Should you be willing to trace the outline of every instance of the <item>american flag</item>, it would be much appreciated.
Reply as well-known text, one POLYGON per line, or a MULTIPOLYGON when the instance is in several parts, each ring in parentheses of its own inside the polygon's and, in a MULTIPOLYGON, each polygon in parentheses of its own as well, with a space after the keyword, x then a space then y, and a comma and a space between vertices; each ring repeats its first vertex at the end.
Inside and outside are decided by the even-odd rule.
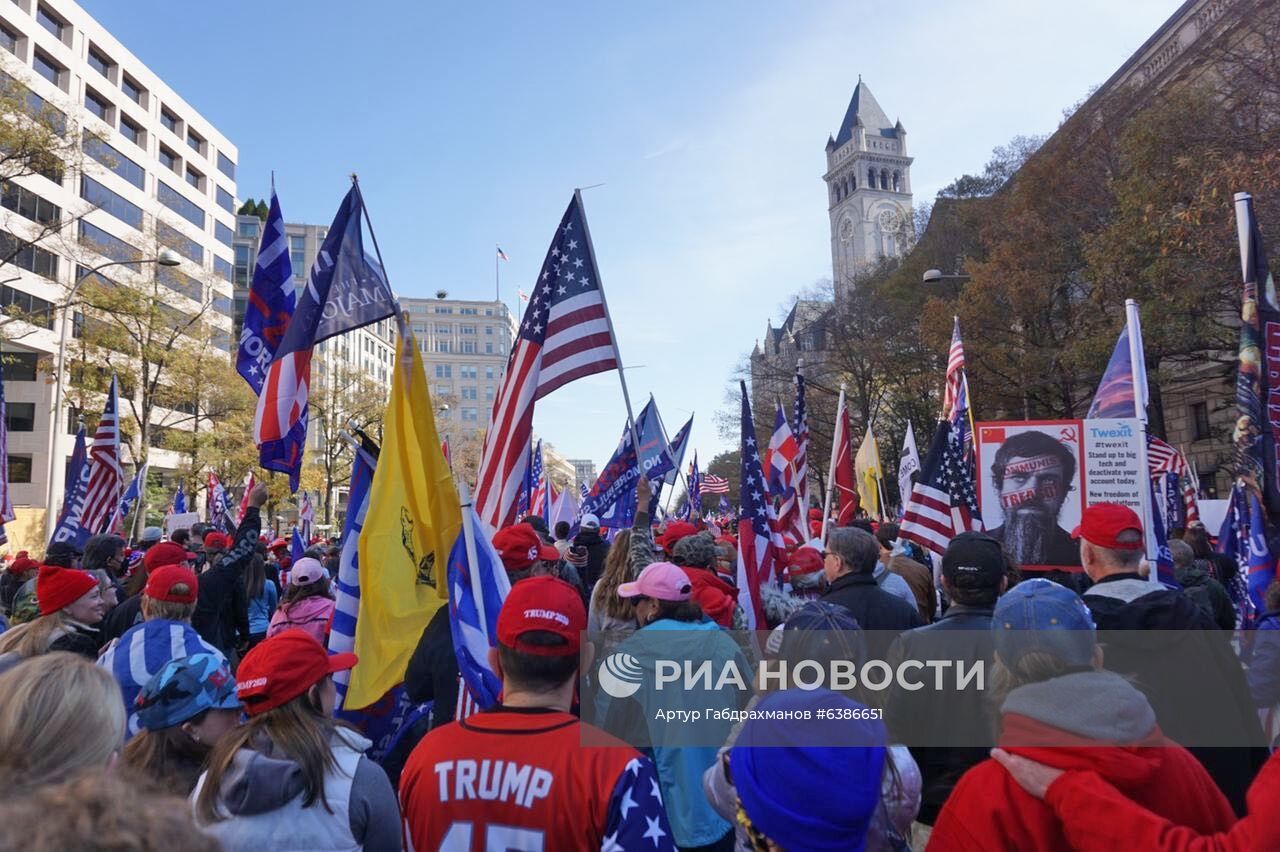
POLYGON ((496 248, 497 258, 503 261, 509 261, 507 254, 498 246, 496 248))
POLYGON ((776 531, 776 520, 769 496, 756 439, 746 385, 744 380, 740 383, 742 396, 740 513, 738 526, 739 544, 737 571, 738 601, 744 612, 748 629, 765 629, 766 624, 763 606, 763 587, 774 584, 782 565, 783 543, 776 531))
POLYGON ((727 494, 729 490, 729 484, 727 479, 713 474, 707 473, 701 477, 700 490, 700 494, 727 494))
POLYGON ((209 471, 207 479, 207 509, 210 523, 217 529, 223 532, 231 532, 231 522, 230 501, 225 487, 213 471, 209 471))
POLYGON ((965 359, 958 317, 953 317, 953 331, 946 373, 943 408, 946 419, 959 431, 962 445, 966 450, 966 454, 971 456, 972 436, 970 431, 968 390, 965 359))
POLYGON ((1157 478, 1165 474, 1171 474, 1180 485, 1185 517, 1183 522, 1188 524, 1199 519, 1196 484, 1189 464, 1184 455, 1167 442, 1148 434, 1147 441, 1149 472, 1152 478, 1157 478))
POLYGON ((794 463, 798 450, 783 408, 779 402, 775 415, 775 427, 763 459, 763 468, 771 502, 777 502, 777 530, 789 544, 804 540, 803 530, 797 535, 797 528, 802 523, 796 495, 794 463))
POLYGON ((545 512, 548 489, 545 474, 542 442, 540 439, 532 455, 532 461, 528 478, 528 513, 541 515, 545 512))
POLYGON ((953 536, 966 531, 980 531, 982 527, 972 469, 966 457, 959 430, 945 420, 939 422, 923 466, 921 477, 913 486, 900 529, 901 537, 915 542, 941 557, 953 536))
POLYGON ((575 193, 556 231, 522 322, 489 423, 477 477, 476 508, 481 519, 496 529, 514 523, 518 491, 524 479, 535 401, 573 380, 619 367, 617 349, 607 313, 579 192, 575 193))
POLYGON ((80 524, 81 528, 92 535, 102 532, 107 529, 124 485, 124 475, 120 461, 120 433, 117 379, 113 373, 112 381, 103 414, 95 432, 89 451, 90 472, 80 524))
POLYGON ((805 539, 805 527, 809 505, 808 470, 807 455, 810 439, 804 378, 798 367, 795 377, 796 390, 793 431, 797 446, 797 452, 794 464, 796 472, 796 491, 801 541, 805 539))

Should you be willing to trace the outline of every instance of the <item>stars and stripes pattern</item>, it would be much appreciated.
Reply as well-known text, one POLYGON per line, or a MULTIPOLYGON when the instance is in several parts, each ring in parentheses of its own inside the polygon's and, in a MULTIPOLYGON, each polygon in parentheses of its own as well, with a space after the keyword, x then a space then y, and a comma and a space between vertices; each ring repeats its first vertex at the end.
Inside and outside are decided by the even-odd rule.
POLYGON ((267 370, 284 335, 295 308, 297 298, 285 225, 276 193, 273 187, 269 209, 249 290, 236 359, 236 368, 256 395, 261 393, 267 370))
POLYGON ((971 427, 969 413, 969 398, 965 358, 958 317, 953 317, 953 333, 949 353, 945 381, 943 410, 946 418, 960 433, 961 445, 966 448, 966 454, 971 455, 972 443, 971 427))
POLYGON ((464 506, 462 521, 469 528, 460 532, 448 559, 449 615, 452 640, 462 682, 459 694, 458 718, 465 718, 477 709, 487 709, 498 701, 502 687, 501 679, 489 664, 489 650, 496 646, 498 615, 512 586, 500 557, 471 506, 464 506), (470 550, 474 551, 474 564, 471 558, 470 550))
POLYGON ((801 540, 806 537, 804 527, 809 506, 809 480, 807 455, 810 441, 810 435, 807 411, 805 379, 798 367, 795 377, 796 392, 795 396, 793 432, 796 441, 797 451, 794 463, 796 474, 796 496, 799 512, 801 540))
POLYGON ((738 601, 744 612, 748 629, 764 629, 766 623, 763 605, 763 593, 766 586, 774 585, 783 563, 783 543, 776 530, 777 521, 770 500, 754 429, 749 399, 745 382, 741 382, 742 399, 740 513, 738 526, 739 544, 737 571, 738 601))
POLYGON ((528 484, 529 499, 528 504, 528 514, 543 515, 546 509, 547 493, 548 489, 545 474, 542 443, 540 439, 532 453, 528 484))
MULTIPOLYGON (((348 653, 354 651, 361 593, 358 553, 358 542, 368 510, 370 489, 375 471, 380 448, 361 434, 361 445, 355 449, 349 489, 348 509, 344 519, 340 549, 338 574, 335 591, 335 605, 328 642, 328 650, 332 653, 348 653)), ((341 713, 350 680, 350 670, 334 673, 334 681, 337 692, 337 708, 341 713)))
POLYGON ((924 463, 921 477, 915 484, 905 510, 900 530, 901 537, 916 542, 926 549, 940 556, 944 553, 951 539, 961 532, 982 530, 982 523, 972 469, 965 455, 960 432, 944 419, 939 423, 924 463))
POLYGON ((606 308, 579 192, 575 193, 557 229, 526 310, 489 423, 477 477, 476 507, 480 518, 496 529, 514 522, 517 493, 524 479, 535 401, 574 380, 619 367, 617 349, 606 308))
POLYGON ((106 530, 124 487, 124 475, 120 460, 120 434, 118 388, 117 377, 113 374, 105 408, 94 435, 89 451, 90 470, 80 524, 82 529, 93 535, 106 530))
POLYGON ((1199 513, 1195 480, 1190 466, 1186 458, 1181 452, 1165 441, 1147 434, 1147 450, 1149 474, 1154 480, 1165 476, 1167 485, 1174 486, 1169 490, 1179 492, 1182 496, 1184 525, 1199 520, 1199 513))
POLYGON ((700 488, 700 494, 727 494, 729 490, 729 484, 727 479, 710 473, 708 473, 701 477, 700 488))
POLYGON ((508 255, 502 250, 500 246, 496 246, 496 255, 498 259, 505 262, 509 261, 508 255))
POLYGON ((299 521, 304 541, 309 543, 311 538, 315 517, 314 505, 311 499, 309 492, 303 490, 299 502, 299 521))
POLYGON ((774 430, 764 456, 762 466, 771 501, 776 504, 777 528, 786 543, 796 543, 804 540, 803 531, 796 533, 800 514, 796 490, 796 475, 794 464, 798 449, 783 407, 780 403, 776 406, 774 430))

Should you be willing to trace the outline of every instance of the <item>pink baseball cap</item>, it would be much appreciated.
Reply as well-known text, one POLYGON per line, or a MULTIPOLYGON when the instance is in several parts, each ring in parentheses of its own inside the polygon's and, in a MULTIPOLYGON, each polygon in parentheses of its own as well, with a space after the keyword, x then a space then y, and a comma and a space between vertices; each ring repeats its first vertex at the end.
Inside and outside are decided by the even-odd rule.
POLYGON ((316 582, 323 577, 328 578, 328 572, 318 560, 310 557, 302 557, 293 563, 290 574, 291 582, 296 585, 303 585, 316 582))
POLYGON ((623 598, 645 597, 666 601, 684 601, 689 599, 692 589, 690 579, 682 568, 669 562, 655 562, 645 567, 635 582, 621 584, 616 592, 623 598))

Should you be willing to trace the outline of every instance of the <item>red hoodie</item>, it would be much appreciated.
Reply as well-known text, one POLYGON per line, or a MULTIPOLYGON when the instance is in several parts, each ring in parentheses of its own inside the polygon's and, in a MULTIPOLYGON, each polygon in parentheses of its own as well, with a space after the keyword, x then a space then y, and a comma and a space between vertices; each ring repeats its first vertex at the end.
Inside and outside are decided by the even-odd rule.
POLYGON ((691 600, 699 604, 704 613, 723 628, 732 629, 734 608, 736 604, 736 589, 722 580, 711 571, 706 569, 685 567, 684 570, 692 586, 691 600))
MULTIPOLYGON (((1092 770, 1140 806, 1201 834, 1228 830, 1236 819, 1227 801, 1200 763, 1185 749, 1171 742, 1155 727, 1140 743, 1128 745, 1098 745, 1100 741, 1079 737, 1024 716, 1005 713, 1000 746, 1009 751, 1054 767, 1070 770, 1092 770)), ((1047 804, 1025 792, 998 763, 989 758, 966 772, 947 800, 934 827, 928 846, 929 852, 956 850, 1064 850, 1073 849, 1056 814, 1047 804)), ((1106 829, 1112 832, 1110 849, 1145 850, 1147 846, 1126 844, 1121 841, 1122 826, 1108 822, 1106 829)), ((1074 811, 1068 819, 1094 821, 1101 818, 1091 810, 1074 811)))

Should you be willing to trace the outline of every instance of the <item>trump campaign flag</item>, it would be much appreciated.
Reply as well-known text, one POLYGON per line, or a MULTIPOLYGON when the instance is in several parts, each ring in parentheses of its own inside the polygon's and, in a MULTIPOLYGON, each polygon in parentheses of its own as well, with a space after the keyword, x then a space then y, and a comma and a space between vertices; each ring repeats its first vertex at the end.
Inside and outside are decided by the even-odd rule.
POLYGON ((451 632, 459 669, 467 690, 480 709, 487 709, 497 702, 502 686, 501 681, 489 665, 488 651, 496 645, 498 614, 511 587, 509 578, 484 526, 469 504, 463 508, 462 522, 465 526, 450 552, 448 564, 449 610, 451 632))
MULTIPOLYGON (((655 401, 651 398, 635 421, 635 433, 641 440, 641 451, 637 453, 634 447, 632 430, 625 426, 618 448, 600 473, 596 482, 581 505, 581 512, 595 514, 601 521, 602 526, 613 529, 628 528, 632 525, 636 509, 634 503, 635 485, 643 469, 650 480, 659 479, 670 470, 671 461, 657 415, 655 401)), ((655 492, 648 509, 652 516, 658 497, 655 492)))
POLYGON ((361 708, 373 703, 400 682, 423 629, 447 595, 445 569, 461 523, 458 495, 434 422, 434 412, 416 339, 403 314, 397 314, 397 355, 388 402, 383 419, 384 436, 359 542, 361 589, 354 647, 362 662, 352 672, 346 700, 350 708, 361 708))
POLYGON ((91 535, 106 531, 121 494, 124 476, 120 461, 120 440, 118 386, 114 373, 103 414, 95 431, 81 477, 75 488, 74 501, 55 530, 51 541, 71 542, 81 550, 91 535))
POLYGON ((64 479, 64 494, 62 506, 59 515, 59 520, 65 517, 70 507, 74 503, 78 484, 87 462, 86 431, 82 422, 76 435, 73 451, 69 461, 64 479))
POLYGON ((696 450, 691 466, 688 481, 688 500, 692 511, 701 514, 702 510, 702 476, 699 467, 696 450))
POLYGON ((273 186, 268 216, 265 223, 252 281, 249 288, 236 360, 236 369, 257 396, 261 392, 268 368, 283 337, 295 308, 297 298, 285 226, 277 196, 273 186))
POLYGON ((308 421, 308 406, 313 346, 324 340, 394 315, 396 303, 382 268, 365 255, 360 221, 363 205, 358 184, 353 184, 339 208, 309 274, 308 281, 269 368, 259 396, 253 429, 262 468, 288 473, 291 492, 298 489, 308 421))
POLYGON ((620 360, 607 312, 580 194, 576 191, 561 220, 543 264, 519 330, 486 433, 477 477, 476 512, 494 530, 514 523, 518 489, 524 477, 535 401, 574 380, 618 367, 620 360))

